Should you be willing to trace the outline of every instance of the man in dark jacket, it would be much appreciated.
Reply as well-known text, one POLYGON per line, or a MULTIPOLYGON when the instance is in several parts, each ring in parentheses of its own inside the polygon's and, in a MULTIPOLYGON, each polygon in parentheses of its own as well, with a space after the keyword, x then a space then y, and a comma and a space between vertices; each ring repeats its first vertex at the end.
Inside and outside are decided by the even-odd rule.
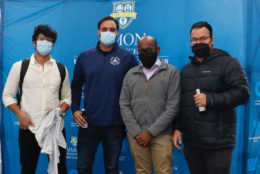
POLYGON ((190 57, 191 63, 185 66, 181 72, 181 111, 173 137, 174 144, 180 151, 182 142, 181 135, 181 131, 183 134, 184 152, 191 174, 229 174, 230 170, 232 155, 232 151, 235 146, 236 140, 236 114, 235 107, 245 103, 249 97, 249 88, 247 78, 243 69, 238 60, 231 57, 227 52, 217 49, 213 49, 214 39, 212 36, 212 27, 206 22, 196 22, 192 27, 190 32, 191 38, 190 42, 194 57, 190 57))

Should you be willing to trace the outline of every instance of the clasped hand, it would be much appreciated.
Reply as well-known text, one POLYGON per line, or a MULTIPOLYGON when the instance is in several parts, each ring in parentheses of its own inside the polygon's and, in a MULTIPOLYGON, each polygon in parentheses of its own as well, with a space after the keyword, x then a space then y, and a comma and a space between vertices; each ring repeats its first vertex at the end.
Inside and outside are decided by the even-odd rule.
POLYGON ((152 135, 147 131, 145 131, 141 132, 136 138, 136 141, 138 144, 139 145, 142 147, 148 147, 150 144, 152 139, 152 135))

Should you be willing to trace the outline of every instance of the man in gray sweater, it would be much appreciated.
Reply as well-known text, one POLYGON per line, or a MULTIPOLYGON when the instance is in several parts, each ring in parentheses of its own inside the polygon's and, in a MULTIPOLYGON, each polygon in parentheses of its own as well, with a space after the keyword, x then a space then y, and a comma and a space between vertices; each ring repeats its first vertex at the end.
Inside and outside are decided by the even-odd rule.
POLYGON ((179 111, 180 95, 180 78, 179 71, 173 66, 166 63, 156 58, 160 51, 160 47, 158 47, 156 39, 150 36, 145 36, 139 40, 138 47, 138 52, 141 63, 140 65, 131 69, 125 76, 120 98, 120 106, 122 118, 128 131, 128 138, 133 159, 135 163, 135 168, 136 174, 147 173, 151 174, 154 170, 156 174, 161 173, 168 174, 172 174, 173 165, 172 152, 173 154, 172 129, 172 123, 179 111))

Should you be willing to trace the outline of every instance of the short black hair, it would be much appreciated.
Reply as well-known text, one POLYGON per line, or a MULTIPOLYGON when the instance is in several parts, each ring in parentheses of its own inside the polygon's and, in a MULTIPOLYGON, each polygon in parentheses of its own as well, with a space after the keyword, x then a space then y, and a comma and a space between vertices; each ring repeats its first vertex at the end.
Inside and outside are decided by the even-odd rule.
POLYGON ((194 28, 199 28, 206 27, 209 31, 211 39, 212 37, 212 26, 206 21, 201 21, 194 23, 191 28, 190 30, 190 34, 194 28))
POLYGON ((53 44, 54 44, 57 38, 57 32, 54 30, 48 25, 41 24, 39 25, 34 28, 34 32, 32 38, 33 42, 37 40, 38 35, 42 33, 43 35, 52 39, 53 39, 53 44))
POLYGON ((110 16, 106 16, 101 19, 100 20, 98 23, 98 29, 100 29, 101 22, 102 23, 106 21, 111 20, 115 22, 117 27, 117 31, 119 29, 119 25, 118 21, 114 18, 110 16))

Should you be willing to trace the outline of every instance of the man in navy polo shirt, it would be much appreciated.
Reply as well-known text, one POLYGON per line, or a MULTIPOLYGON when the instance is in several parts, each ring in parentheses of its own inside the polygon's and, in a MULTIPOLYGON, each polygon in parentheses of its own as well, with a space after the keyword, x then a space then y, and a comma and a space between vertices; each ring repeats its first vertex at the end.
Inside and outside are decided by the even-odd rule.
POLYGON ((72 107, 73 117, 76 123, 80 126, 78 136, 78 170, 79 174, 91 174, 96 151, 101 140, 103 146, 104 160, 106 174, 118 174, 118 163, 124 132, 124 128, 120 113, 119 102, 119 98, 123 80, 125 75, 129 69, 137 65, 136 57, 128 51, 119 47, 116 42, 119 25, 115 19, 107 15, 98 22, 98 35, 100 39, 96 47, 84 51, 79 55, 75 66, 72 83, 72 107), (87 119, 84 119, 80 110, 80 105, 83 83, 84 85, 84 107, 87 119), (86 122, 88 123, 88 128, 83 128, 86 122))

